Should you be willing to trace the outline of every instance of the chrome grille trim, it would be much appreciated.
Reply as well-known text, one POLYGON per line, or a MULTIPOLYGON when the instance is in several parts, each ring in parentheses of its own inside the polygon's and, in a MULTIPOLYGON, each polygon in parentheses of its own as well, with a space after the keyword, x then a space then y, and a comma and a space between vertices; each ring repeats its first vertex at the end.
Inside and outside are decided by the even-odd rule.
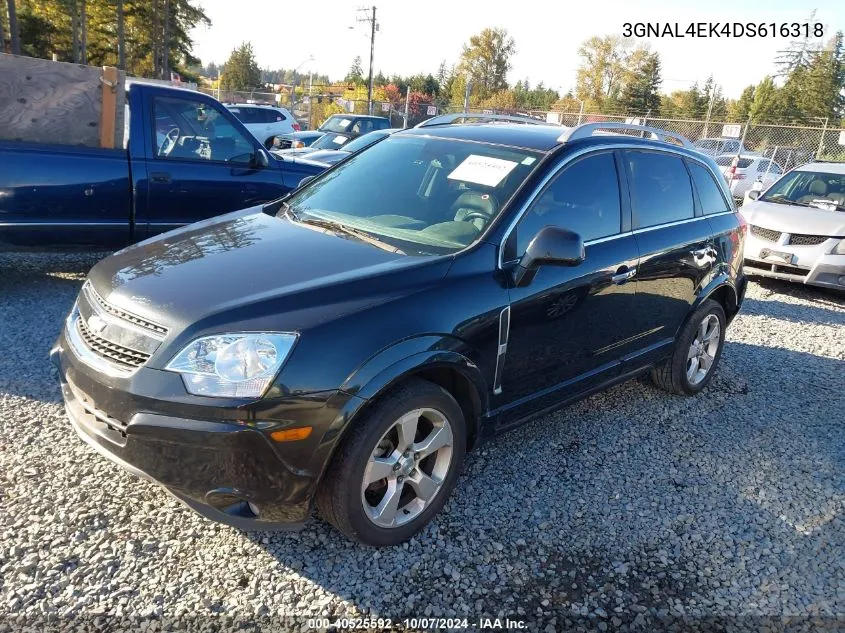
POLYGON ((96 291, 93 287, 90 281, 86 281, 82 289, 90 303, 95 303, 104 311, 118 318, 150 331, 160 338, 164 338, 169 330, 165 327, 133 314, 118 308, 106 302, 96 291))
POLYGON ((77 318, 76 325, 83 342, 90 350, 114 364, 122 368, 132 370, 144 365, 149 359, 150 355, 111 342, 92 333, 81 318, 77 318))
POLYGON ((791 234, 787 242, 788 245, 800 245, 802 246, 817 245, 821 244, 830 239, 828 236, 803 234, 791 234))
POLYGON ((775 242, 779 242, 782 232, 768 229, 754 225, 751 225, 750 228, 752 234, 761 238, 768 241, 775 242))

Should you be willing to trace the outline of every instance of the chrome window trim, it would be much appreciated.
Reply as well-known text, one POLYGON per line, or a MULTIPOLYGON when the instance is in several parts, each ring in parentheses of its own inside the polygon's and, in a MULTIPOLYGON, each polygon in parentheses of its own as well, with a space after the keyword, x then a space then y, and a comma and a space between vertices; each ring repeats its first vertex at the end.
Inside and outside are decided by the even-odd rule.
MULTIPOLYGON (((615 143, 606 145, 583 148, 565 157, 541 181, 535 188, 531 195, 517 212, 514 218, 507 227, 498 247, 497 266, 501 271, 506 263, 511 263, 519 259, 503 261, 505 244, 521 219, 547 184, 572 162, 587 154, 610 150, 638 150, 662 152, 672 154, 682 159, 694 160, 703 166, 712 174, 713 170, 705 163, 685 151, 678 151, 671 146, 650 148, 627 143, 615 143)), ((723 212, 701 216, 663 224, 647 227, 592 240, 584 241, 586 246, 644 232, 673 226, 717 216, 731 214, 735 214, 734 209, 723 212)))

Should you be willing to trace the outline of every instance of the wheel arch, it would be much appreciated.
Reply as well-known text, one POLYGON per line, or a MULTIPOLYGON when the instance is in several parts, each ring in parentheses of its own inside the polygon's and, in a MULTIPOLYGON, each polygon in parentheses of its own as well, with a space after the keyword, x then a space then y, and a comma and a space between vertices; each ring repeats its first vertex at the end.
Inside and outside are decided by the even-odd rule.
POLYGON ((725 313, 727 324, 729 324, 739 311, 740 304, 739 294, 730 279, 726 273, 722 273, 715 278, 698 293, 697 299, 690 312, 691 316, 707 299, 712 299, 721 305, 725 313))
POLYGON ((411 378, 419 378, 441 386, 457 401, 463 413, 467 427, 467 445, 470 450, 480 435, 480 421, 489 404, 486 382, 478 365, 464 355, 452 350, 431 350, 412 354, 391 364, 372 377, 355 395, 367 401, 355 415, 364 414, 369 405, 398 385, 411 378))
POLYGON ((380 398, 402 382, 412 378, 420 378, 437 384, 445 389, 455 398, 464 414, 467 430, 467 451, 471 450, 481 436, 481 419, 489 407, 489 394, 486 380, 479 365, 466 354, 450 349, 442 349, 452 337, 424 336, 405 340, 386 348, 369 359, 348 377, 341 389, 350 397, 326 433, 309 470, 317 474, 313 486, 318 486, 347 432, 380 398))

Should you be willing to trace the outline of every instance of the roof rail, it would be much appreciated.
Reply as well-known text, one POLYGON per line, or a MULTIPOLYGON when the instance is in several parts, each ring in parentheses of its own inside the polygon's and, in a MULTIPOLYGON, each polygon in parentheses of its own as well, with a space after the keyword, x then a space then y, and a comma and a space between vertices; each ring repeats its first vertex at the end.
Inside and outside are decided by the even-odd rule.
POLYGON ((429 127, 453 124, 457 122, 478 122, 499 121, 517 123, 541 125, 550 125, 544 121, 536 119, 530 117, 498 114, 483 114, 466 112, 439 115, 427 120, 423 121, 415 126, 417 128, 429 127))
POLYGON ((584 124, 565 130, 558 138, 558 142, 563 143, 589 137, 593 135, 597 130, 614 129, 619 129, 650 133, 660 141, 666 143, 679 144, 688 149, 696 150, 695 146, 686 138, 679 134, 656 128, 645 126, 626 123, 612 122, 597 122, 584 124))

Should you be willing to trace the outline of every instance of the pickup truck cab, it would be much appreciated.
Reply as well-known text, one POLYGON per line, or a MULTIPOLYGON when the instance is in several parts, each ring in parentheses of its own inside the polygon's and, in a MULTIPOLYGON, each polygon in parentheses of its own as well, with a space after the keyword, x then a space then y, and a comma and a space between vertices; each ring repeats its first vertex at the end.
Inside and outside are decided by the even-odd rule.
POLYGON ((127 89, 124 148, 109 149, 0 140, 0 248, 119 248, 177 227, 276 199, 295 189, 304 177, 319 174, 327 166, 301 158, 272 156, 232 113, 212 97, 196 92, 151 84, 131 83, 127 89))

